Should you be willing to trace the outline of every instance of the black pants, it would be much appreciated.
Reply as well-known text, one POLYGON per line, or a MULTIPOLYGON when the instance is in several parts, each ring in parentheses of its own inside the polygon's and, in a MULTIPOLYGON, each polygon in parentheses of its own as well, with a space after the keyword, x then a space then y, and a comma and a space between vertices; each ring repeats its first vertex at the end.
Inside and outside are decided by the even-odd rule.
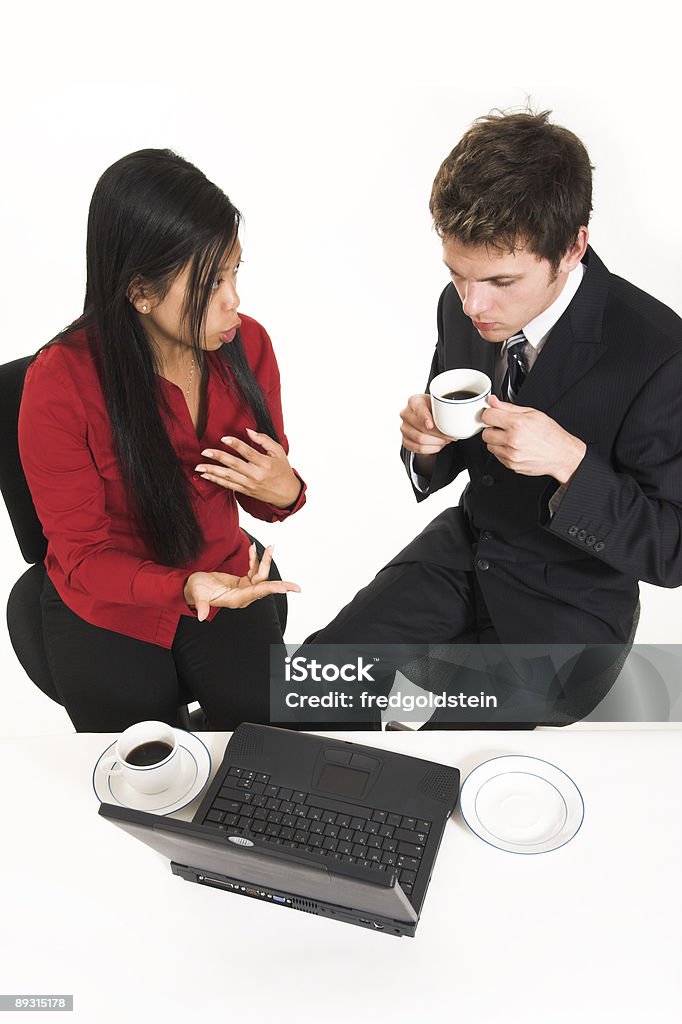
POLYGON ((65 709, 78 732, 118 732, 138 721, 153 719, 177 724, 178 707, 189 700, 199 700, 213 729, 230 731, 243 721, 269 723, 270 644, 282 645, 282 634, 273 598, 267 597, 243 609, 221 609, 210 623, 181 615, 171 650, 86 623, 65 605, 46 574, 41 601, 45 647, 52 676, 65 709))
MULTIPOLYGON (((599 703, 616 678, 627 644, 586 645, 501 644, 495 631, 474 572, 417 561, 388 565, 328 625, 309 637, 296 655, 323 661, 331 656, 334 663, 354 661, 354 647, 363 647, 365 655, 380 654, 373 691, 386 697, 393 685, 396 669, 417 686, 433 693, 464 691, 468 693, 493 692, 499 700, 499 711, 490 711, 477 720, 475 711, 454 712, 450 709, 437 709, 425 728, 481 728, 514 729, 532 728, 540 722, 562 725, 585 716, 599 703), (411 655, 408 645, 434 645, 427 655, 411 655), (380 645, 402 645, 393 657, 390 646, 384 649, 380 645)), ((326 723, 321 721, 306 728, 380 728, 380 713, 371 709, 360 723, 355 708, 345 716, 337 708, 326 723)))

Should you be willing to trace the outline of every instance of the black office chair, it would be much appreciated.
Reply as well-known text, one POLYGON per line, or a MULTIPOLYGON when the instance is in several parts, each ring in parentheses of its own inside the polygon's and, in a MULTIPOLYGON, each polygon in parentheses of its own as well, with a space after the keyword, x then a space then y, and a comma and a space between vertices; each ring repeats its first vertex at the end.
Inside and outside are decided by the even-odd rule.
MULTIPOLYGON (((8 599, 7 620, 10 639, 17 658, 32 682, 54 702, 61 703, 49 666, 44 646, 40 600, 45 573, 44 561, 47 545, 24 474, 18 447, 18 416, 26 370, 33 356, 27 356, 0 366, 0 487, 23 558, 31 566, 14 584, 8 599)), ((206 729, 209 725, 201 708, 189 712, 187 705, 195 700, 194 694, 184 692, 178 714, 179 724, 184 728, 197 730, 206 729)), ((274 595, 278 616, 283 634, 286 627, 288 607, 286 594, 274 595)), ((281 577, 273 560, 269 577, 278 581, 281 577)), ((262 557, 264 547, 259 541, 247 534, 256 545, 258 557, 262 557)))

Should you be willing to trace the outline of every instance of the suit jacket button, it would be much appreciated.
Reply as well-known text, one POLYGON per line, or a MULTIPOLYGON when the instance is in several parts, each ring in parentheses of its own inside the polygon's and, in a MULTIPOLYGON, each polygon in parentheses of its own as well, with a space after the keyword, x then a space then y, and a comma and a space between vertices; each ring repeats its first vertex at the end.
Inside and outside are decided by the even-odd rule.
POLYGON ((595 539, 594 535, 590 535, 586 538, 585 542, 587 546, 591 546, 595 544, 595 539))
POLYGON ((489 541, 493 539, 493 535, 490 531, 486 530, 484 530, 481 534, 481 539, 485 541, 489 541))
POLYGON ((568 528, 568 534, 571 536, 575 536, 578 532, 578 527, 574 525, 573 525, 568 528))
POLYGON ((484 571, 489 570, 489 562, 485 559, 478 559, 476 564, 479 570, 484 571))
POLYGON ((583 529, 578 532, 577 537, 580 541, 584 541, 586 539, 587 535, 587 531, 583 529))
POLYGON ((594 545, 594 550, 597 552, 601 551, 604 547, 604 543, 600 541, 597 541, 594 545))
POLYGON ((481 481, 482 485, 488 487, 493 486, 494 482, 494 478, 491 474, 486 474, 481 477, 481 481))

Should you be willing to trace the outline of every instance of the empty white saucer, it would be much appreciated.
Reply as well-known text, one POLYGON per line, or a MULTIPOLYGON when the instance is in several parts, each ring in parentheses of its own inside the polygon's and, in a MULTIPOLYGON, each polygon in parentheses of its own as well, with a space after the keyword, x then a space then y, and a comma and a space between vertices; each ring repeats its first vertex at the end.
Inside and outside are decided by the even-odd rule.
POLYGON ((584 815, 584 803, 578 787, 566 773, 551 763, 528 756, 501 756, 482 763, 469 774, 462 786, 460 798, 460 810, 467 825, 479 838, 501 850, 522 854, 537 854, 555 850, 570 841, 580 828, 584 815))
POLYGON ((198 736, 176 728, 178 740, 181 769, 177 779, 167 790, 154 794, 141 793, 132 787, 119 774, 109 775, 102 770, 102 763, 106 756, 113 754, 115 742, 109 745, 101 754, 93 770, 93 785, 96 796, 100 801, 139 810, 165 815, 181 809, 197 797, 207 784, 211 770, 211 758, 208 749, 198 736))

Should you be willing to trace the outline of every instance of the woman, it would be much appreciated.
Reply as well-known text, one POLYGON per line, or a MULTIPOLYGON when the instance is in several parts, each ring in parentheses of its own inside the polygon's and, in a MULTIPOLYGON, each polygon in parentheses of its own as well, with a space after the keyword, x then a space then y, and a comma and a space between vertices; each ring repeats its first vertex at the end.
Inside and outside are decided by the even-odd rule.
POLYGON ((269 721, 269 644, 283 642, 272 595, 299 589, 294 583, 268 581, 271 549, 259 563, 238 523, 237 501, 252 515, 267 521, 281 521, 303 506, 305 486, 289 464, 281 412, 278 368, 267 333, 255 320, 237 314, 236 276, 240 262, 239 214, 228 198, 195 167, 170 151, 148 149, 124 157, 104 172, 93 193, 88 220, 86 293, 83 315, 39 352, 27 372, 19 420, 19 444, 24 469, 48 543, 42 608, 46 651, 56 686, 77 731, 116 731, 148 718, 175 722, 183 684, 202 705, 213 728, 230 729, 243 720, 269 721))

